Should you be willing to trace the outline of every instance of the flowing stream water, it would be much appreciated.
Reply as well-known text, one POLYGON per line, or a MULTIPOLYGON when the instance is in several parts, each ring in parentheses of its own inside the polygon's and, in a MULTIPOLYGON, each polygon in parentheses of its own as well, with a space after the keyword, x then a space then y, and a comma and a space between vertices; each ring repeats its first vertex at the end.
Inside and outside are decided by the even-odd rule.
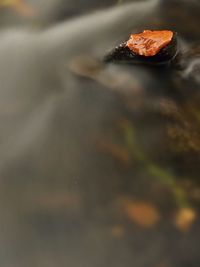
POLYGON ((34 9, 34 16, 29 16, 14 8, 0 8, 0 190, 0 266, 5 267, 122 267, 199 267, 200 263, 200 122, 200 46, 199 42, 200 30, 199 26, 200 6, 199 1, 191 0, 108 1, 80 1, 76 0, 44 1, 28 0, 27 4, 34 9), (105 64, 102 59, 110 49, 127 39, 130 33, 139 32, 144 29, 169 29, 178 32, 179 48, 179 66, 158 67, 123 64, 105 64))

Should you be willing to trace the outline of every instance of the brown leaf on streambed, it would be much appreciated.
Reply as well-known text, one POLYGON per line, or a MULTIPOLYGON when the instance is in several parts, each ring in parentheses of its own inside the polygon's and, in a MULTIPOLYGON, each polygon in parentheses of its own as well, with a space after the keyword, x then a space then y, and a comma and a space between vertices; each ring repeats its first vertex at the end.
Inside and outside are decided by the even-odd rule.
POLYGON ((18 13, 23 16, 30 17, 32 17, 36 15, 36 13, 34 9, 30 6, 23 0, 0 0, 0 8, 3 7, 5 7, 10 8, 14 10, 18 13))
POLYGON ((129 153, 127 149, 120 145, 112 143, 108 141, 104 140, 98 140, 97 144, 97 148, 102 152, 110 156, 117 161, 122 164, 122 165, 127 167, 131 165, 131 158, 129 153))
POLYGON ((160 215, 158 210, 157 209, 153 204, 142 201, 135 201, 127 199, 122 201, 122 207, 127 218, 134 223, 140 226, 145 228, 149 228, 153 227, 157 224, 160 219, 160 215))
POLYGON ((181 231, 181 232, 186 233, 190 230, 197 216, 196 211, 191 208, 182 208, 176 213, 174 222, 176 227, 181 231))
POLYGON ((77 57, 72 60, 69 65, 69 69, 75 74, 83 77, 92 79, 106 87, 115 91, 123 95, 139 95, 143 92, 142 87, 137 79, 133 74, 116 67, 114 68, 104 65, 100 62, 90 56, 84 55, 77 57))
POLYGON ((75 58, 70 62, 69 67, 70 70, 77 75, 93 79, 98 76, 98 74, 102 69, 103 65, 99 62, 93 58, 85 55, 84 56, 80 56, 75 58))
POLYGON ((113 237, 118 238, 122 238, 124 235, 125 230, 123 226, 121 225, 116 225, 111 228, 111 233, 113 237))
POLYGON ((13 7, 16 11, 17 12, 21 15, 27 17, 34 17, 36 15, 36 11, 31 7, 27 4, 21 1, 17 1, 20 2, 13 7))

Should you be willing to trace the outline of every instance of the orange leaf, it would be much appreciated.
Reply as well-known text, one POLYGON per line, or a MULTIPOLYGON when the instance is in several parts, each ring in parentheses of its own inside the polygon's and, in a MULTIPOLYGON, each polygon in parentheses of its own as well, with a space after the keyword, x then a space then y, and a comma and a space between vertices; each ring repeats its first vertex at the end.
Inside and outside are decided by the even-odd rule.
POLYGON ((128 219, 137 224, 143 227, 148 228, 152 227, 159 221, 160 217, 159 213, 155 206, 149 203, 143 202, 136 202, 130 201, 126 203, 124 207, 126 216, 128 217, 128 219))
POLYGON ((175 224, 178 229, 184 233, 189 231, 196 218, 196 213, 193 209, 189 208, 183 208, 179 210, 175 217, 175 224))

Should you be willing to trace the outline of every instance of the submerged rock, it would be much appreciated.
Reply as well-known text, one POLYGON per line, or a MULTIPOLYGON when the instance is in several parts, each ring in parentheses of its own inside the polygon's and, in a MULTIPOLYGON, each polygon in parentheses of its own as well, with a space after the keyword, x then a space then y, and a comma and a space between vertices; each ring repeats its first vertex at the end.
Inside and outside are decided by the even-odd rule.
POLYGON ((105 57, 105 61, 108 62, 123 61, 129 63, 143 63, 154 64, 156 63, 163 64, 171 62, 174 60, 178 53, 177 34, 167 30, 163 31, 154 31, 146 30, 141 33, 137 34, 131 34, 131 35, 128 41, 124 42, 114 49, 105 57))

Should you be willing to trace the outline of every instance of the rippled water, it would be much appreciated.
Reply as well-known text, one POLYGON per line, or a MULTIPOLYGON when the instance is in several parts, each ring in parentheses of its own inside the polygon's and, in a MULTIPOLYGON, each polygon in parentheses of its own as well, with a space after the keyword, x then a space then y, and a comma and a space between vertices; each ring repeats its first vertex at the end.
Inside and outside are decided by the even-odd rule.
POLYGON ((33 18, 9 9, 2 9, 0 13, 0 127, 0 184, 0 230, 0 264, 4 267, 46 267, 68 266, 73 267, 130 267, 195 267, 200 265, 199 249, 200 245, 200 184, 199 179, 200 167, 200 143, 199 76, 200 72, 199 25, 200 6, 198 1, 131 1, 130 3, 109 1, 98 2, 94 1, 63 1, 47 3, 33 0, 28 2, 36 12, 33 18), (179 66, 161 67, 136 66, 125 64, 104 64, 102 59, 109 50, 127 38, 131 32, 136 32, 147 28, 158 29, 172 29, 178 33, 180 51, 179 66))

